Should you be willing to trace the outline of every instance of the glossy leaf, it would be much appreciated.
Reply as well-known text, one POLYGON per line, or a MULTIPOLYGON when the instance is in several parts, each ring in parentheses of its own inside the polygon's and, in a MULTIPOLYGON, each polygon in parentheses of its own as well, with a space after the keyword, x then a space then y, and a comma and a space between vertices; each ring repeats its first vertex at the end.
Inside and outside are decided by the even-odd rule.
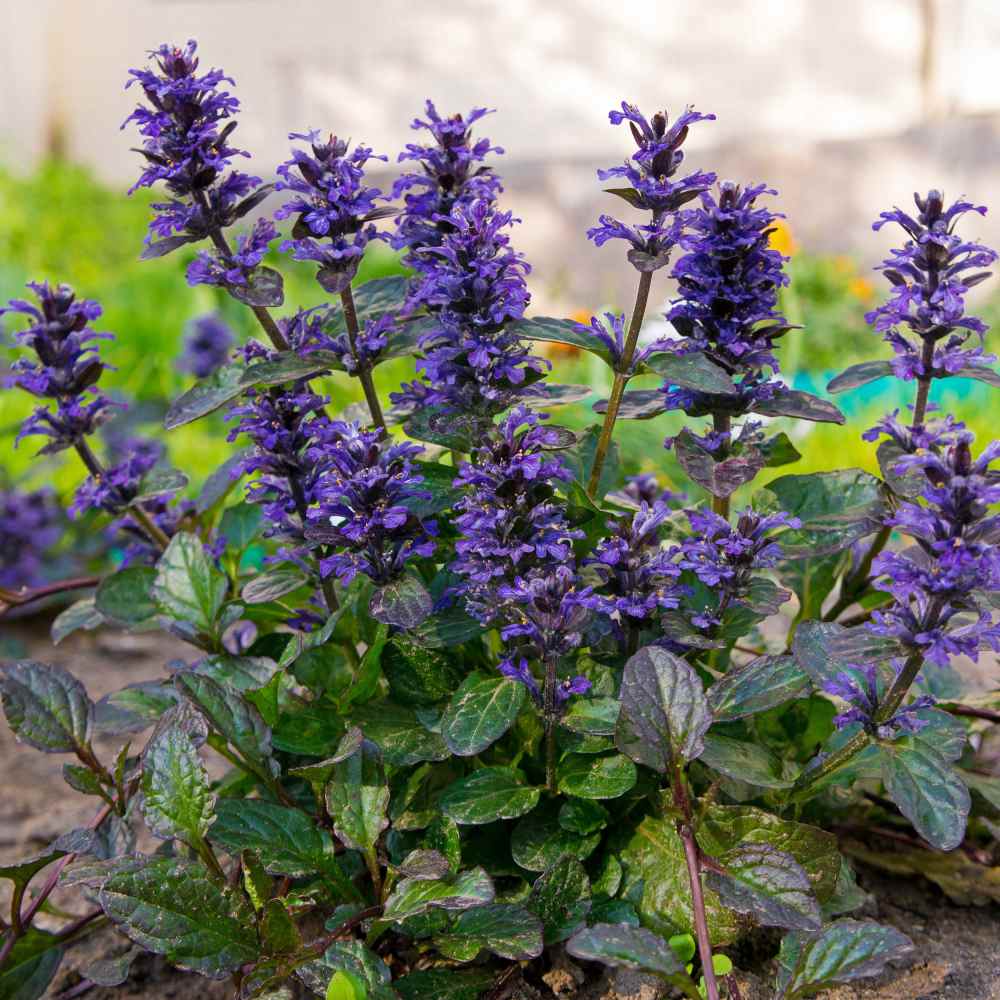
POLYGON ((700 678, 687 662, 658 647, 646 647, 635 654, 625 664, 621 687, 621 710, 616 729, 617 746, 635 761, 665 774, 673 757, 695 760, 703 749, 702 737, 711 723, 711 717, 700 678))
POLYGON ((820 929, 821 924, 820 909, 804 871, 791 855, 764 843, 742 843, 716 860, 726 869, 724 873, 710 871, 705 874, 706 885, 716 892, 724 905, 740 913, 751 914, 761 925, 808 931, 820 929))
POLYGON ((560 763, 557 772, 558 790, 564 794, 584 799, 615 799, 626 793, 637 783, 637 772, 633 761, 622 754, 599 756, 570 754, 560 763))
POLYGON ((531 317, 508 324, 507 329, 523 340, 535 342, 562 343, 585 350, 599 357, 608 367, 613 368, 613 360, 605 345, 586 327, 572 320, 549 317, 531 317))
POLYGON ((244 370, 240 365, 228 364, 209 377, 200 381, 171 404, 164 419, 165 430, 172 430, 197 420, 219 409, 242 394, 244 388, 242 380, 244 370))
POLYGON ((281 598, 305 585, 307 580, 300 570, 283 567, 266 571, 250 579, 243 587, 241 593, 241 600, 250 605, 267 603, 281 598))
POLYGON ((718 721, 731 721, 753 715, 806 695, 813 686, 809 676, 791 655, 776 656, 766 655, 757 658, 740 667, 733 667, 709 688, 707 695, 714 719, 718 721))
POLYGON ((674 385, 704 393, 729 397, 737 395, 737 391, 732 379, 722 368, 715 364, 702 353, 676 354, 664 352, 658 352, 648 356, 645 361, 645 368, 662 376, 668 385, 674 385))
POLYGON ((152 833, 161 839, 180 838, 189 844, 196 845, 202 841, 212 821, 216 796, 210 789, 206 770, 194 744, 188 735, 181 728, 169 728, 157 734, 148 744, 143 755, 141 786, 143 818, 152 833))
POLYGON ((562 827, 559 822, 559 805, 554 802, 537 807, 518 822, 510 838, 510 850, 514 861, 526 870, 541 872, 549 868, 564 856, 570 856, 582 861, 593 853, 601 839, 599 831, 589 835, 580 835, 562 827))
POLYGON ((835 984, 848 982, 880 974, 889 963, 908 957, 913 951, 912 941, 895 928, 868 921, 842 919, 833 922, 817 933, 792 932, 784 937, 778 958, 777 993, 779 1000, 796 1000, 814 995, 835 984))
POLYGON ((178 532, 172 539, 157 563, 155 579, 152 586, 152 594, 163 612, 180 621, 192 624, 196 629, 211 633, 225 600, 227 583, 223 574, 210 562, 200 538, 187 532, 178 532))
POLYGON ((745 454, 735 455, 719 461, 698 442, 689 429, 685 428, 674 438, 674 452, 680 465, 691 479, 706 489, 712 496, 723 498, 731 496, 739 487, 752 480, 765 464, 764 454, 754 448, 745 454))
POLYGON ((543 949, 542 925, 540 919, 519 905, 493 903, 464 911, 456 919, 447 932, 435 938, 435 944, 442 953, 459 961, 472 961, 480 951, 485 950, 513 961, 521 961, 538 957, 543 949))
POLYGON ((50 633, 53 645, 57 645, 64 639, 74 632, 81 629, 91 631, 104 623, 104 618, 96 608, 95 599, 91 597, 75 602, 58 614, 52 623, 50 633))
POLYGON ((752 411, 770 417, 788 417, 816 422, 844 424, 846 419, 841 411, 832 403, 812 394, 798 390, 784 389, 777 392, 772 398, 755 403, 752 411))
POLYGON ((139 486, 138 491, 129 503, 129 506, 135 506, 152 499, 176 493, 188 486, 188 478, 183 472, 174 468, 157 466, 144 476, 139 486))
POLYGON ((911 737, 904 737, 891 744, 880 744, 883 780, 889 795, 917 831, 933 847, 947 852, 962 844, 971 803, 968 789, 956 771, 943 756, 922 740, 911 737))
POLYGON ((540 788, 525 785, 508 769, 497 767, 479 769, 447 788, 440 800, 440 809, 459 824, 472 825, 486 824, 502 819, 511 819, 519 817, 532 810, 539 801, 540 788))
POLYGON ((25 660, 5 666, 0 673, 0 696, 9 726, 18 740, 44 752, 53 753, 68 753, 89 745, 94 713, 93 706, 82 684, 62 668, 25 660))
POLYGON ((228 283, 226 287, 232 297, 238 301, 251 306, 268 308, 281 306, 284 301, 283 279, 281 273, 272 268, 263 266, 256 266, 243 284, 228 283))
POLYGON ((423 583, 411 575, 403 575, 397 580, 376 589, 371 598, 369 610, 373 617, 378 621, 404 629, 412 629, 418 626, 430 615, 433 608, 433 600, 423 583))
MULTIPOLYGON (((660 390, 654 389, 627 390, 623 395, 618 412, 618 419, 627 419, 644 420, 651 419, 667 411, 665 396, 660 390)), ((607 412, 608 400, 601 400, 594 403, 592 408, 596 413, 603 414, 607 412)))
POLYGON ((827 392, 835 393, 860 387, 869 383, 892 375, 893 371, 891 362, 887 360, 874 360, 852 365, 828 383, 827 392))
POLYGON ((140 946, 183 968, 219 980, 241 966, 256 960, 259 950, 252 908, 243 893, 217 883, 200 864, 176 858, 154 857, 129 861, 104 881, 99 894, 100 905, 115 926, 140 946))
POLYGON ((569 937, 582 925, 591 909, 591 892, 589 880, 582 864, 572 857, 564 857, 544 872, 534 883, 531 894, 527 902, 527 908, 541 919, 544 930, 544 941, 546 945, 555 944, 569 937))
POLYGON ((458 756, 473 756, 481 752, 501 737, 512 725, 524 703, 526 688, 517 681, 503 677, 472 674, 461 685, 452 698, 441 719, 441 734, 449 749, 458 756))
POLYGON ((98 587, 94 600, 97 611, 107 620, 115 624, 126 626, 138 625, 153 618, 157 612, 157 604, 152 595, 152 587, 157 574, 153 567, 138 565, 124 568, 105 578, 98 587))
POLYGON ((393 982, 394 989, 406 1000, 478 1000, 494 982, 495 976, 489 969, 475 969, 463 970, 441 967, 412 972, 393 982))
POLYGON ((437 761, 446 759, 450 753, 441 736, 429 730, 421 723, 412 709, 381 700, 351 709, 351 721, 362 728, 365 736, 379 747, 387 763, 396 766, 405 766, 426 761, 437 761))
POLYGON ((45 994, 59 967, 64 952, 56 935, 32 926, 15 944, 0 969, 0 996, 5 1000, 37 1000, 45 994))
POLYGON ((267 360, 257 362, 247 367, 242 376, 241 385, 244 389, 255 387, 269 387, 312 377, 322 372, 333 370, 343 370, 343 365, 338 356, 328 351, 316 351, 301 355, 291 351, 282 351, 267 360))
POLYGON ((459 911, 491 903, 495 895, 492 881, 483 868, 474 868, 447 879, 402 878, 386 901, 382 916, 385 920, 400 921, 432 909, 459 911))
POLYGON ((704 738, 704 749, 699 762, 728 777, 762 788, 782 789, 791 787, 794 782, 794 768, 791 775, 786 771, 782 761, 764 745, 735 739, 710 732, 704 738))
POLYGON ((345 759, 337 762, 325 792, 326 805, 332 819, 337 837, 347 846, 363 852, 371 852, 380 834, 388 825, 387 811, 389 800, 389 791, 379 749, 372 743, 365 740, 358 749, 345 759))

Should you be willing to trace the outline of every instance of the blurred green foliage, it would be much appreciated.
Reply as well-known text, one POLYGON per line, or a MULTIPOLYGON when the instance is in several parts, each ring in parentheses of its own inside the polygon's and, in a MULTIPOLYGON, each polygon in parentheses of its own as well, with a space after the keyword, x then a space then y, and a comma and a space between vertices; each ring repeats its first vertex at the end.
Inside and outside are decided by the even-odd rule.
MULTIPOLYGON (((52 161, 24 178, 0 172, 0 297, 20 296, 27 280, 65 281, 76 287, 80 295, 99 300, 106 311, 98 327, 114 332, 117 339, 102 346, 102 355, 116 370, 105 375, 104 384, 120 398, 135 401, 129 418, 138 432, 154 434, 167 402, 191 383, 175 366, 187 323, 204 312, 219 311, 243 338, 260 335, 249 311, 216 289, 188 287, 183 274, 194 251, 181 251, 163 260, 140 262, 138 257, 149 216, 150 195, 142 190, 131 197, 99 183, 85 168, 52 161)), ((799 387, 822 393, 827 377, 856 361, 884 354, 886 349, 863 321, 883 291, 848 257, 814 257, 800 252, 786 227, 776 234, 779 248, 790 254, 790 286, 782 292, 782 307, 791 321, 804 327, 787 335, 780 349, 784 375, 799 387)), ((847 428, 778 421, 804 455, 799 464, 763 473, 755 485, 788 471, 805 472, 854 466, 875 470, 874 447, 860 439, 860 432, 884 411, 907 405, 907 387, 885 380, 837 400, 850 418, 847 428)), ((23 392, 7 390, 0 393, 0 432, 3 442, 0 478, 33 486, 49 482, 68 495, 82 475, 75 461, 61 456, 36 460, 30 438, 17 449, 9 447, 18 425, 33 404, 23 392)), ((685 483, 662 444, 664 436, 677 433, 685 417, 679 414, 623 425, 617 436, 627 468, 653 471, 677 485, 685 483)), ((166 435, 171 460, 199 483, 229 453, 224 420, 217 415, 166 435)), ((594 357, 580 353, 551 353, 555 381, 591 385, 598 399, 610 384, 609 373, 594 357)), ((286 280, 286 312, 322 302, 324 295, 313 279, 313 267, 273 255, 286 280)), ((982 436, 993 436, 987 411, 975 405, 977 384, 958 380, 944 387, 955 410, 982 436)), ((362 269, 360 281, 399 271, 398 260, 381 245, 374 245, 362 269)), ((354 380, 340 374, 324 381, 335 410, 362 398, 354 380)), ((414 372, 412 361, 400 360, 379 367, 377 379, 383 397, 414 372)), ((553 419, 578 429, 597 421, 587 402, 554 412, 553 419)), ((995 299, 982 308, 988 322, 1000 308, 995 299)), ((596 311, 604 304, 579 303, 596 311)))

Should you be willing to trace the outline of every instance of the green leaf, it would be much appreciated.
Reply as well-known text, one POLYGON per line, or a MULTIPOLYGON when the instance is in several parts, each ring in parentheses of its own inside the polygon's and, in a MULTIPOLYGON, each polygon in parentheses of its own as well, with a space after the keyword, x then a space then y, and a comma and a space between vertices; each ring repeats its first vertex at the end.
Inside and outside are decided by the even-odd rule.
POLYGON ((792 856, 765 843, 742 843, 716 860, 726 869, 724 873, 710 871, 705 874, 705 884, 717 893, 723 904, 739 913, 750 914, 762 925, 809 931, 818 930, 822 923, 819 905, 812 892, 808 877, 792 856))
POLYGON ((442 967, 412 972, 393 982, 393 986, 404 1000, 476 1000, 490 988, 494 980, 494 973, 487 969, 460 970, 442 967))
POLYGON ((766 655, 757 658, 738 668, 732 668, 711 686, 707 695, 714 719, 718 721, 730 721, 754 715, 803 696, 812 688, 812 682, 793 657, 788 655, 776 656, 766 655))
POLYGON ((143 816, 151 832, 161 839, 179 838, 196 847, 204 838, 213 818, 216 795, 209 788, 207 772, 195 746, 187 733, 176 727, 170 727, 154 735, 143 753, 141 786, 143 816))
POLYGON ((241 449, 230 456, 206 478, 194 503, 195 513, 204 514, 211 510, 233 490, 242 474, 243 464, 248 456, 249 449, 241 449))
POLYGON ((683 991, 688 997, 698 998, 699 994, 694 983, 666 940, 648 929, 620 924, 600 923, 581 930, 570 939, 566 947, 569 954, 581 960, 598 962, 613 967, 622 967, 655 974, 683 991))
POLYGON ((508 904, 489 904, 464 911, 456 919, 447 933, 436 937, 434 943, 443 954, 459 961, 472 961, 481 950, 488 950, 501 957, 517 962, 538 957, 543 951, 542 924, 536 916, 520 906, 508 904))
POLYGON ((104 882, 99 895, 100 906, 114 924, 138 945, 185 969, 216 979, 222 979, 230 972, 257 959, 259 950, 252 908, 243 893, 217 883, 200 864, 175 858, 155 857, 123 860, 122 870, 111 874, 104 882))
POLYGON ((216 808, 216 819, 209 832, 209 839, 233 855, 245 850, 256 852, 268 873, 298 878, 320 874, 343 886, 346 879, 336 857, 332 839, 326 831, 317 826, 307 814, 297 809, 255 799, 219 799, 216 808))
POLYGON ((194 672, 209 677, 221 685, 230 687, 240 692, 250 692, 263 688, 268 685, 279 671, 275 662, 267 657, 236 656, 231 654, 219 654, 204 658, 196 663, 193 668, 194 672))
POLYGON ((248 581, 242 588, 241 599, 248 605, 262 604, 277 600, 297 590, 308 582, 305 576, 299 570, 286 567, 280 567, 259 574, 248 581))
POLYGON ((426 761, 440 761, 450 756, 450 752, 439 734, 431 732, 421 723, 412 709, 385 701, 369 703, 351 708, 349 720, 361 727, 366 737, 379 747, 387 763, 396 766, 405 766, 426 761))
MULTIPOLYGON (((627 390, 622 397, 618 412, 618 419, 648 420, 667 412, 666 398, 663 392, 658 389, 627 390)), ((603 414, 607 412, 608 400, 599 400, 593 404, 592 408, 596 413, 603 414)))
POLYGON ((754 496, 754 506, 764 512, 783 511, 800 519, 803 525, 798 529, 788 529, 781 534, 780 541, 785 558, 815 557, 834 553, 846 548, 859 539, 879 529, 887 512, 883 486, 875 476, 857 469, 784 476, 774 480, 754 496))
MULTIPOLYGON (((401 309, 406 300, 407 288, 407 279, 401 275, 392 275, 385 277, 372 279, 352 288, 356 314, 362 325, 368 318, 376 318, 387 312, 401 309)), ((342 307, 338 302, 330 309, 324 324, 324 331, 330 334, 342 332, 346 329, 342 307)))
POLYGON ((402 504, 419 517, 423 518, 438 514, 453 507, 462 496, 462 492, 453 486, 456 473, 454 468, 436 463, 414 460, 410 465, 421 478, 420 491, 432 494, 429 498, 423 497, 407 500, 402 504))
POLYGON ((259 536, 263 527, 263 513, 260 505, 252 504, 244 501, 226 509, 223 513, 218 528, 218 534, 226 538, 227 547, 242 552, 259 536))
POLYGON ((449 787, 440 798, 440 808, 459 824, 476 825, 490 823, 497 820, 517 818, 532 810, 538 802, 541 789, 524 785, 510 770, 498 766, 479 769, 449 787))
POLYGON ((779 1000, 798 1000, 818 993, 830 986, 880 974, 888 963, 908 957, 913 951, 912 941, 894 928, 867 921, 840 919, 814 934, 795 932, 785 935, 778 958, 777 993, 779 1000))
POLYGON ((326 1000, 367 1000, 368 994, 366 985, 362 979, 352 973, 342 970, 337 970, 331 978, 326 990, 325 996, 326 1000))
POLYGON ((535 881, 526 907, 542 920, 544 931, 544 943, 551 946, 570 937, 584 923, 591 908, 591 890, 588 877, 581 863, 572 857, 564 857, 548 869, 535 881))
POLYGON ((107 620, 119 625, 128 626, 138 625, 151 619, 157 614, 157 605, 152 595, 152 589, 157 573, 153 567, 136 565, 125 568, 105 578, 99 585, 94 598, 96 610, 107 620))
POLYGON ((560 762, 557 772, 558 790, 564 794, 584 799, 615 799, 629 791, 636 783, 638 777, 634 762, 622 754, 602 756, 571 754, 560 762))
POLYGON ((8 879, 21 888, 27 885, 34 875, 54 861, 70 853, 86 853, 94 849, 94 834, 92 830, 76 829, 60 836, 41 852, 27 858, 0 865, 0 878, 8 879))
POLYGON ((662 773, 666 773, 672 759, 678 756, 685 760, 697 759, 703 748, 702 738, 712 721, 700 678, 687 662, 659 647, 651 646, 638 651, 625 664, 620 692, 621 709, 616 732, 616 742, 619 748, 635 761, 662 773))
POLYGON ((382 653, 381 666, 394 701, 411 706, 432 706, 451 697, 463 679, 463 673, 456 657, 446 655, 435 648, 430 648, 413 636, 400 633, 391 638, 382 653))
POLYGON ((863 627, 847 628, 835 622, 806 621, 801 623, 796 631, 792 649, 795 660, 809 675, 814 684, 821 688, 826 681, 831 680, 854 664, 858 663, 887 661, 900 653, 900 646, 893 641, 873 634, 863 627))
POLYGON ((570 798, 561 805, 558 816, 559 825, 564 829, 571 832, 585 835, 593 833, 606 827, 609 817, 608 810, 592 799, 570 798))
POLYGON ((786 433, 780 432, 765 440, 759 447, 765 458, 765 466, 769 468, 779 467, 796 462, 802 457, 786 433))
POLYGON ((80 629, 91 631, 103 624, 104 620, 102 614, 96 609, 95 599, 91 597, 75 602, 61 612, 52 622, 50 633, 53 644, 57 645, 64 639, 74 632, 80 629))
POLYGON ((227 582, 225 576, 213 566, 204 550, 203 542, 194 534, 179 531, 172 539, 157 563, 155 580, 152 587, 152 594, 163 612, 176 620, 189 623, 202 632, 211 634, 226 596, 227 582))
POLYGON ((244 372, 241 381, 241 388, 268 387, 312 377, 320 373, 335 370, 344 370, 343 364, 337 355, 329 351, 319 350, 301 356, 292 351, 279 352, 272 358, 252 364, 244 372))
POLYGON ((828 392, 835 393, 856 388, 893 374, 892 363, 887 360, 874 360, 852 365, 830 381, 827 387, 828 392))
POLYGON ((36 1000, 43 996, 55 975, 61 961, 63 950, 56 935, 32 926, 15 944, 0 969, 0 997, 4 1000, 36 1000))
POLYGON ((172 430, 197 420, 220 408, 243 393, 241 381, 244 369, 240 365, 228 364, 207 378, 200 381, 171 404, 164 419, 165 430, 172 430))
POLYGON ((366 739, 357 750, 345 759, 337 762, 325 791, 326 805, 332 819, 337 837, 347 846, 362 852, 372 852, 380 834, 388 825, 387 811, 389 800, 389 791, 379 749, 366 739))
POLYGON ((248 305, 258 307, 277 307, 282 305, 284 300, 283 281, 281 274, 272 268, 264 266, 257 266, 249 273, 244 284, 227 284, 226 289, 234 299, 248 305))
POLYGON ((279 770, 271 755, 272 745, 271 731, 256 708, 237 691, 202 674, 186 671, 178 674, 175 682, 183 693, 205 717, 211 726, 223 736, 240 756, 257 774, 265 777, 276 775, 279 770))
MULTIPOLYGON (((572 385, 551 383, 546 380, 537 384, 537 394, 530 397, 534 406, 545 411, 554 406, 567 405, 585 400, 593 394, 593 388, 588 385, 572 385)), ((561 428, 567 436, 573 433, 561 428)), ((573 442, 568 440, 567 446, 573 442)))
POLYGON ((392 975, 385 963, 359 940, 335 941, 324 953, 321 959, 311 962, 297 970, 297 975, 310 990, 318 994, 324 994, 333 975, 338 971, 348 972, 364 983, 373 1000, 389 1000, 395 995, 389 987, 392 975))
POLYGON ((607 348, 589 329, 572 320, 549 317, 531 317, 508 324, 507 329, 523 340, 534 342, 542 342, 567 344, 587 351, 599 357, 610 368, 614 368, 614 362, 607 348))
POLYGON ((174 468, 156 466, 143 477, 139 486, 137 493, 127 505, 133 507, 152 499, 177 492, 188 485, 188 477, 182 472, 174 468))
POLYGON ((737 390, 732 379, 722 368, 712 362, 703 353, 677 354, 665 352, 658 352, 647 356, 644 367, 662 376, 668 385, 674 385, 704 393, 729 397, 736 396, 737 390))
POLYGON ((46 753, 69 753, 89 745, 93 724, 94 708, 82 684, 62 668, 24 659, 0 669, 0 696, 9 726, 18 740, 46 753))
POLYGON ((709 732, 704 738, 704 750, 698 761, 728 777, 762 788, 782 789, 791 787, 794 783, 794 768, 791 774, 787 773, 783 762, 764 745, 734 739, 709 732))
POLYGON ((116 733, 140 732, 158 720, 164 713, 178 702, 178 695, 174 688, 163 682, 151 681, 131 684, 120 690, 107 695, 99 701, 95 708, 95 723, 98 731, 112 731, 116 733))
POLYGON ((841 411, 833 403, 809 393, 792 389, 782 389, 770 398, 754 403, 753 412, 772 417, 788 417, 816 422, 844 424, 846 419, 841 411))
POLYGON ((415 628, 429 616, 433 608, 433 600, 423 583, 412 575, 406 574, 398 579, 376 589, 371 598, 369 609, 373 617, 378 621, 407 630, 415 628))
POLYGON ((674 451, 678 462, 691 479, 703 487, 714 497, 725 498, 730 496, 741 486, 751 481, 764 466, 765 460, 763 453, 756 449, 748 449, 744 454, 734 455, 718 461, 701 443, 690 430, 684 427, 674 439, 674 451))
POLYGON ((120 986, 128 979, 132 966, 136 959, 141 953, 140 949, 133 947, 123 954, 96 960, 83 967, 80 974, 99 986, 108 987, 120 986))
POLYGON ((879 443, 876 453, 880 471, 889 488, 899 496, 915 501, 919 498, 928 484, 924 471, 919 468, 908 468, 900 474, 896 470, 900 460, 909 454, 898 443, 887 438, 879 443))
POLYGON ((983 382, 995 388, 1000 388, 1000 372, 985 366, 967 366, 952 374, 952 377, 965 378, 969 378, 983 382))
POLYGON ((525 695, 525 686, 513 679, 473 673, 460 686, 449 703, 441 719, 441 734, 449 749, 458 756, 473 756, 484 750, 507 732, 523 706, 525 695))
POLYGON ((260 922, 261 947, 266 955, 291 955, 300 951, 302 947, 301 936, 283 900, 279 898, 268 899, 264 904, 260 922))
POLYGON ((964 838, 967 819, 971 804, 969 791, 954 768, 949 765, 946 759, 929 745, 912 737, 904 737, 892 744, 879 744, 883 778, 888 794, 921 836, 934 848, 948 852, 959 846, 964 838))
POLYGON ((493 902, 495 894, 493 883, 483 868, 478 867, 461 873, 450 879, 428 879, 413 877, 401 879, 386 902, 382 915, 384 919, 398 922, 433 908, 451 911, 463 910, 493 902))
POLYGON ((517 824, 511 836, 510 847, 513 860, 520 866, 530 871, 542 872, 567 855, 582 861, 593 853, 601 839, 600 831, 586 836, 564 829, 559 822, 559 803, 548 802, 535 809, 517 824))
POLYGON ((604 697, 575 699, 560 720, 560 724, 570 731, 584 735, 614 735, 620 710, 620 703, 616 698, 604 697))

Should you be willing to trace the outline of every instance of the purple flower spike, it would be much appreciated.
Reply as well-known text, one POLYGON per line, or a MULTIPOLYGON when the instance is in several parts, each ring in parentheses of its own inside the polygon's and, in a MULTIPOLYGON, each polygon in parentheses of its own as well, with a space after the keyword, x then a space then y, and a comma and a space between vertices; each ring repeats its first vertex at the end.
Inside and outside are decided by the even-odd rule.
POLYGON ((280 321, 279 325, 293 351, 303 356, 317 350, 330 351, 338 356, 346 371, 353 374, 363 368, 370 370, 388 345, 388 336, 395 327, 396 319, 394 313, 386 313, 366 320, 352 347, 349 335, 346 331, 334 334, 327 332, 331 310, 323 306, 300 310, 294 316, 280 321))
POLYGON ((225 365, 236 340, 232 330, 218 314, 208 314, 194 320, 184 341, 184 351, 178 363, 179 369, 189 372, 198 378, 206 378, 225 365))
POLYGON ((387 200, 379 189, 364 184, 365 167, 369 159, 386 160, 385 156, 374 155, 369 147, 358 145, 349 151, 347 142, 332 135, 323 142, 317 129, 306 133, 290 133, 289 139, 306 141, 310 150, 293 149, 291 158, 277 168, 279 179, 275 190, 290 192, 291 197, 274 215, 279 220, 295 217, 291 238, 281 244, 281 250, 291 252, 294 259, 318 264, 317 280, 326 291, 336 294, 347 288, 356 274, 367 244, 373 240, 384 240, 389 238, 375 227, 376 220, 395 214, 395 209, 378 207, 378 202, 387 200))
POLYGON ((112 514, 122 514, 138 494, 143 478, 156 464, 162 454, 162 448, 155 443, 140 440, 130 444, 123 459, 105 470, 100 479, 89 476, 78 488, 69 512, 72 517, 78 517, 90 509, 99 509, 112 514))
POLYGON ((528 661, 522 656, 508 656, 498 665, 498 669, 501 674, 507 677, 518 681, 524 685, 537 705, 542 706, 542 695, 541 690, 530 669, 528 661))
POLYGON ((610 189, 640 210, 651 213, 651 221, 634 227, 607 215, 600 216, 599 225, 588 230, 587 236, 600 246, 612 239, 622 239, 631 245, 627 259, 641 272, 654 271, 666 265, 671 251, 680 238, 684 224, 678 210, 715 182, 715 174, 697 171, 678 180, 672 180, 683 160, 682 147, 692 123, 715 120, 714 114, 703 115, 688 107, 669 127, 666 113, 657 113, 648 121, 635 106, 622 102, 621 111, 611 111, 608 118, 614 126, 628 120, 637 150, 624 165, 598 171, 599 180, 624 180, 628 187, 610 189))
POLYGON ((867 314, 866 318, 892 347, 896 355, 892 366, 898 378, 942 378, 966 369, 991 365, 996 356, 984 354, 982 343, 987 327, 980 319, 965 314, 965 298, 969 289, 991 276, 986 269, 997 261, 997 253, 981 243, 964 240, 954 232, 958 219, 970 212, 985 215, 986 208, 961 199, 946 208, 942 193, 933 189, 923 198, 913 195, 917 210, 915 217, 897 208, 883 213, 873 226, 876 231, 891 221, 899 225, 910 238, 878 267, 893 287, 888 301, 867 314), (978 338, 978 346, 965 346, 973 334, 978 338), (925 351, 930 353, 930 365, 926 364, 925 351))
POLYGON ((927 725, 927 721, 919 717, 918 711, 933 706, 935 700, 929 696, 920 696, 898 710, 888 722, 880 723, 875 722, 875 716, 885 689, 876 664, 852 664, 835 677, 825 681, 822 685, 824 691, 848 703, 848 708, 837 715, 833 721, 839 730, 853 724, 860 724, 878 739, 890 740, 904 733, 916 733, 927 725))
POLYGON ((15 589, 38 586, 44 582, 45 555, 57 543, 61 535, 62 513, 54 493, 48 489, 30 492, 21 492, 14 490, 0 490, 0 587, 15 589))

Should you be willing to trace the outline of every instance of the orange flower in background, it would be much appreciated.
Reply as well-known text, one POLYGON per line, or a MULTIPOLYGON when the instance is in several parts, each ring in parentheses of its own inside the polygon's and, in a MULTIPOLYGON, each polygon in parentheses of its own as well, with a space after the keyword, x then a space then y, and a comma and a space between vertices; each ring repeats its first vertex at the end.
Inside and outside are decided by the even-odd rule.
MULTIPOLYGON (((577 356, 581 353, 581 349, 575 345, 552 342, 544 342, 539 345, 539 351, 543 356, 553 360, 560 358, 572 358, 577 356)), ((589 325, 592 315, 589 311, 582 309, 577 309, 570 314, 569 318, 582 324, 589 325)))
POLYGON ((864 302, 872 300, 875 294, 875 289, 873 283, 867 278, 860 276, 856 276, 849 281, 848 289, 851 295, 864 302))
POLYGON ((776 219, 773 224, 769 238, 769 247, 790 258, 799 250, 799 246, 787 221, 782 219, 776 219))

